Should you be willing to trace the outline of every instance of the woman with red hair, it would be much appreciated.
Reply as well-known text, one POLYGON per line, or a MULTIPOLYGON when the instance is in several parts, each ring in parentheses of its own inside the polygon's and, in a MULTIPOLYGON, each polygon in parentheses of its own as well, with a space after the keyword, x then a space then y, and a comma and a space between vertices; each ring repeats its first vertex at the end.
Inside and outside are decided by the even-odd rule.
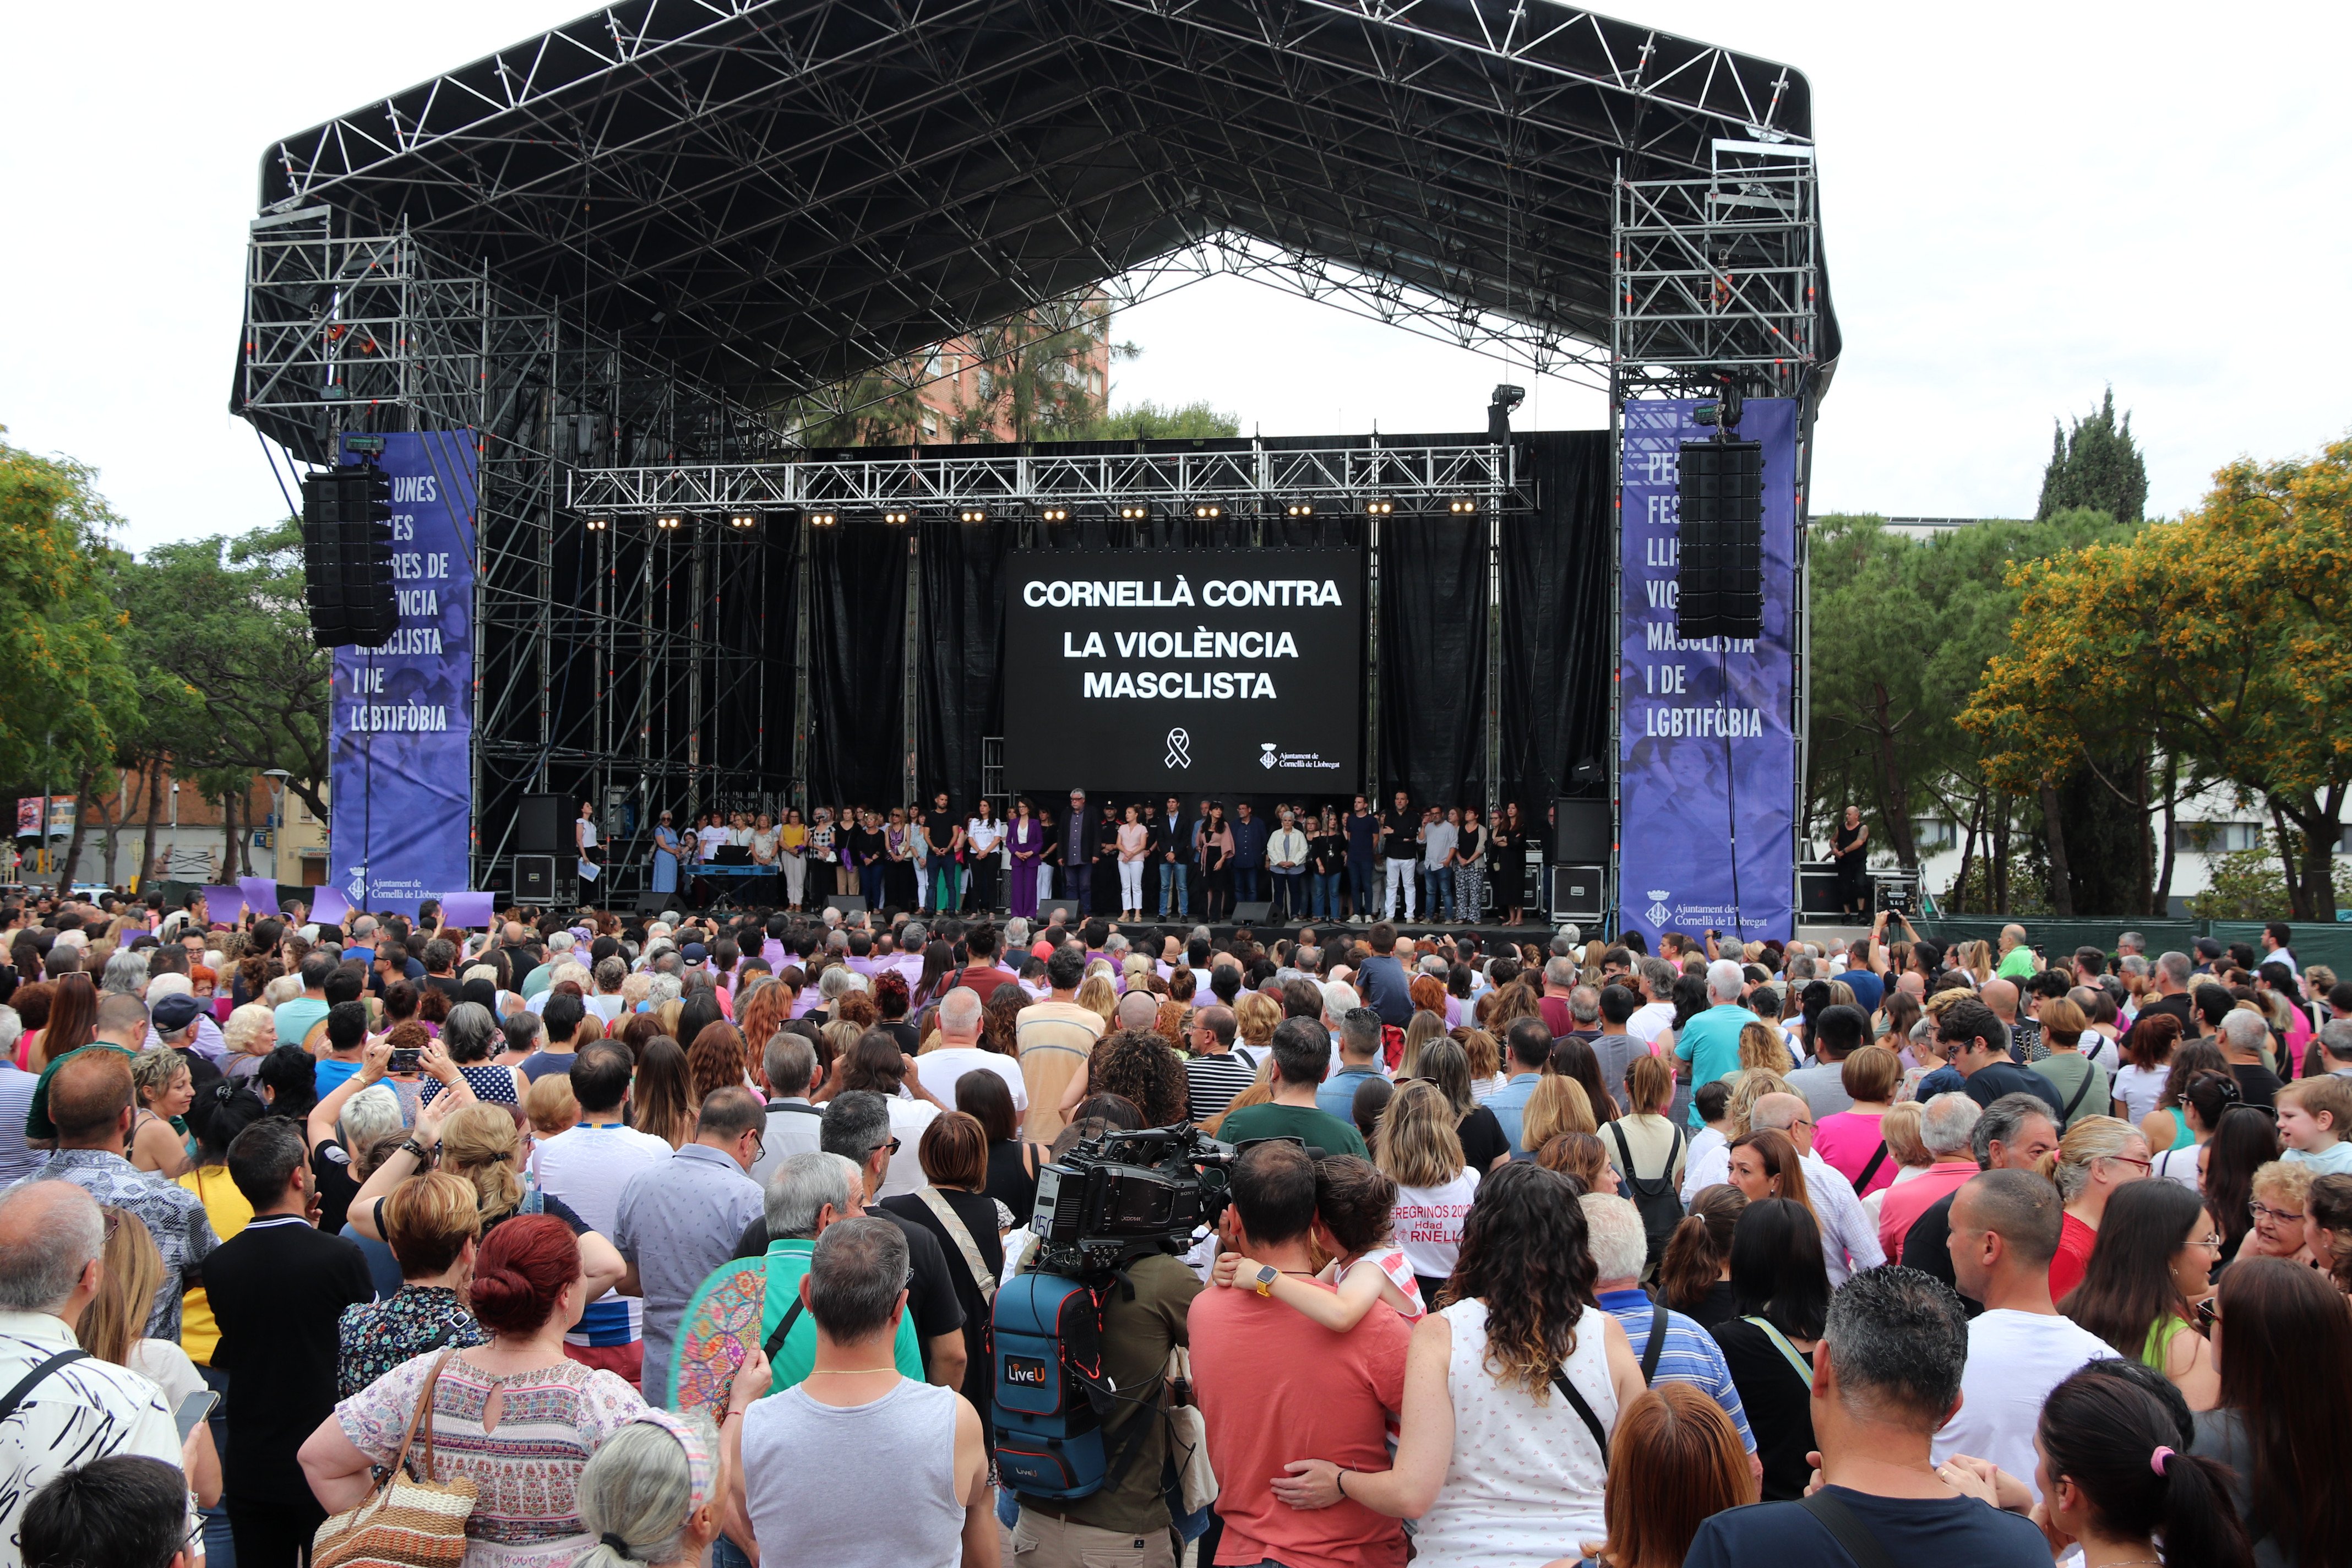
MULTIPOLYGON (((584 1278, 580 1247, 566 1225, 551 1215, 522 1215, 497 1226, 480 1246, 469 1294, 473 1316, 492 1337, 487 1345, 425 1352, 400 1365, 341 1405, 306 1441, 299 1457, 316 1497, 331 1514, 355 1508, 373 1493, 372 1468, 393 1464, 419 1401, 428 1400, 435 1480, 471 1479, 479 1497, 466 1524, 468 1568, 549 1568, 572 1563, 595 1542, 584 1529, 576 1500, 578 1477, 600 1446, 647 1410, 636 1389, 614 1373, 572 1361, 564 1353, 564 1336, 605 1282, 584 1278)), ((769 1386, 766 1363, 756 1354, 735 1379, 725 1417, 733 1419, 769 1386)), ((423 1480, 422 1444, 411 1451, 410 1469, 423 1480)))

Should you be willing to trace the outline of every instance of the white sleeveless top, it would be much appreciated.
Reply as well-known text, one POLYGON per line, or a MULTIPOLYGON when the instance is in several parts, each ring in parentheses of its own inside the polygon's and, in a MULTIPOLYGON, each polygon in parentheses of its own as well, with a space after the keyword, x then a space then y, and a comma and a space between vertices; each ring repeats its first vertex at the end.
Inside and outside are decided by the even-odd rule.
POLYGON ((1466 1166, 1450 1182, 1435 1187, 1400 1186, 1392 1213, 1392 1240, 1415 1274, 1442 1279, 1450 1277, 1457 1260, 1463 1231, 1478 1186, 1479 1173, 1466 1166))
MULTIPOLYGON (((1581 1542, 1605 1536, 1602 1458, 1581 1417, 1556 1388, 1548 1385, 1541 1406, 1523 1389, 1500 1383, 1486 1366, 1486 1304, 1472 1299, 1445 1308, 1441 1314, 1453 1327, 1447 1386, 1455 1418, 1453 1452, 1444 1482, 1415 1535, 1416 1568, 1538 1568, 1560 1557, 1576 1558, 1581 1542)), ((1602 1312, 1588 1307, 1578 1323, 1575 1347, 1562 1371, 1609 1431, 1616 1426, 1617 1403, 1605 1356, 1602 1312)))
POLYGON ((822 1405, 798 1384, 753 1403, 746 1413, 741 1442, 749 1511, 756 1538, 769 1544, 766 1561, 824 1563, 830 1568, 954 1568, 961 1562, 965 1508, 955 1488, 956 1391, 905 1380, 878 1400, 852 1408, 822 1405), (827 1506, 815 1506, 804 1487, 809 1479, 836 1472, 845 1456, 886 1456, 892 1480, 887 1507, 843 1494, 827 1506))

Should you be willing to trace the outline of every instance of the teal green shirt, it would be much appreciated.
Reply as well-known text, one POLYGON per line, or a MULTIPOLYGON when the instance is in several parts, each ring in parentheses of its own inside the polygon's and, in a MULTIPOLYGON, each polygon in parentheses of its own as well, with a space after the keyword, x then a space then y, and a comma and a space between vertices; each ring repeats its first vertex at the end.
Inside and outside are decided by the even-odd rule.
MULTIPOLYGON (((1737 1005, 1713 1005, 1693 1016, 1677 1035, 1675 1046, 1675 1058, 1692 1063, 1692 1089, 1739 1070, 1738 1037, 1745 1026, 1762 1022, 1753 1012, 1737 1005)), ((1693 1131, 1704 1125, 1694 1099, 1686 1120, 1693 1131)))
MULTIPOLYGON (((762 1343, 773 1331, 793 1302, 798 1301, 800 1282, 810 1270, 814 1244, 811 1239, 785 1238, 772 1241, 767 1253, 767 1288, 761 1324, 762 1343)), ((804 1309, 772 1360, 772 1394, 803 1381, 814 1367, 817 1334, 814 1320, 804 1309)), ((901 1311, 894 1349, 894 1361, 900 1374, 920 1384, 926 1377, 911 1315, 901 1311)))

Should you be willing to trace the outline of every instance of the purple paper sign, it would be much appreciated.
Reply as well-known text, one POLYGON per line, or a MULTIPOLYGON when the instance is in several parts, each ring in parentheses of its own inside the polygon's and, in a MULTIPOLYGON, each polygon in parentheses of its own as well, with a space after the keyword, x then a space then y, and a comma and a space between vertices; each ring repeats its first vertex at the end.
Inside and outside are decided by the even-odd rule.
POLYGON ((442 900, 442 918, 445 924, 470 930, 485 929, 492 919, 494 895, 488 891, 461 890, 446 894, 442 900))
POLYGON ((1755 641, 1682 640, 1675 616, 1679 543, 1678 473, 1682 443, 1712 438, 1714 431, 1693 421, 1696 400, 1635 400, 1623 409, 1621 507, 1622 637, 1618 695, 1621 736, 1619 901, 1622 924, 1654 941, 1666 929, 1695 935, 1710 929, 1752 941, 1791 936, 1795 909, 1794 585, 1796 408, 1790 399, 1750 399, 1736 435, 1761 444, 1763 455, 1763 636, 1755 641), (1738 874, 1727 849, 1737 814, 1738 874))
POLYGON ((341 924, 351 913, 351 907, 340 890, 331 885, 306 889, 312 919, 321 924, 341 924))
POLYGON ((280 912, 278 885, 273 878, 244 877, 237 881, 246 904, 261 915, 276 915, 280 912))
POLYGON ((205 902, 208 920, 234 923, 238 918, 245 902, 245 895, 240 886, 205 886, 201 890, 205 902))
POLYGON ((399 603, 398 630, 379 648, 337 647, 331 687, 332 877, 352 908, 414 911, 422 899, 445 896, 471 883, 469 798, 477 437, 463 431, 384 434, 379 465, 391 479, 394 571, 399 603))

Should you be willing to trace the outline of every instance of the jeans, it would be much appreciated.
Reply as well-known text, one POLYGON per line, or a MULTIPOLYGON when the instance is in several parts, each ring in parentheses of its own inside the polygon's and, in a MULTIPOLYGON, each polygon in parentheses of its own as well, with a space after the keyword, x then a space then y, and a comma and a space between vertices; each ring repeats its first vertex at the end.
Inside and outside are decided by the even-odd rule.
POLYGON ((1312 873, 1312 890, 1310 904, 1312 919, 1337 921, 1340 916, 1342 873, 1312 873))
POLYGON ((878 913, 885 905, 885 866, 880 863, 859 867, 860 892, 869 910, 878 913))
MULTIPOLYGON (((1351 859, 1347 862, 1347 877, 1350 914, 1369 919, 1374 914, 1376 906, 1375 892, 1376 879, 1374 863, 1351 859)), ((1332 918, 1338 918, 1336 907, 1332 918)))
POLYGON ((942 861, 932 868, 934 897, 932 900, 932 908, 940 913, 948 913, 959 908, 961 900, 962 884, 960 867, 951 861, 942 861))
POLYGON ((1261 898, 1265 868, 1262 865, 1255 867, 1235 867, 1233 873, 1234 882, 1234 895, 1235 901, 1253 901, 1261 898))
POLYGON ((1385 861, 1385 889, 1381 918, 1391 920, 1397 918, 1401 902, 1402 917, 1409 921, 1414 918, 1419 862, 1411 859, 1391 858, 1385 861))
POLYGON ((1064 889, 1063 898, 1055 901, 1066 904, 1073 918, 1081 924, 1091 910, 1090 900, 1092 868, 1090 864, 1081 861, 1066 865, 1062 871, 1064 889))
POLYGON ((721 1533, 713 1542, 710 1557, 711 1568, 751 1568, 749 1557, 729 1538, 721 1533))
POLYGON ((1162 862, 1159 868, 1160 882, 1158 913, 1165 919, 1172 912, 1180 916, 1189 913, 1186 885, 1186 865, 1180 860, 1173 863, 1162 862))
POLYGON ((1307 874, 1304 871, 1276 871, 1271 873, 1274 889, 1273 896, 1273 912, 1277 918, 1298 919, 1304 915, 1307 886, 1307 874))
MULTIPOLYGON (((225 1503, 201 1510, 205 1553, 207 1568, 236 1568, 236 1555, 232 1533, 225 1503)), ((221 1403, 216 1403, 207 1419, 216 1455, 226 1454, 228 1434, 224 1405, 229 1384, 229 1373, 225 1369, 199 1365, 197 1369, 208 1390, 221 1396, 221 1403)))
POLYGON ((1451 921, 1456 918, 1454 904, 1454 878, 1451 867, 1429 867, 1425 862, 1421 865, 1424 919, 1451 921))

